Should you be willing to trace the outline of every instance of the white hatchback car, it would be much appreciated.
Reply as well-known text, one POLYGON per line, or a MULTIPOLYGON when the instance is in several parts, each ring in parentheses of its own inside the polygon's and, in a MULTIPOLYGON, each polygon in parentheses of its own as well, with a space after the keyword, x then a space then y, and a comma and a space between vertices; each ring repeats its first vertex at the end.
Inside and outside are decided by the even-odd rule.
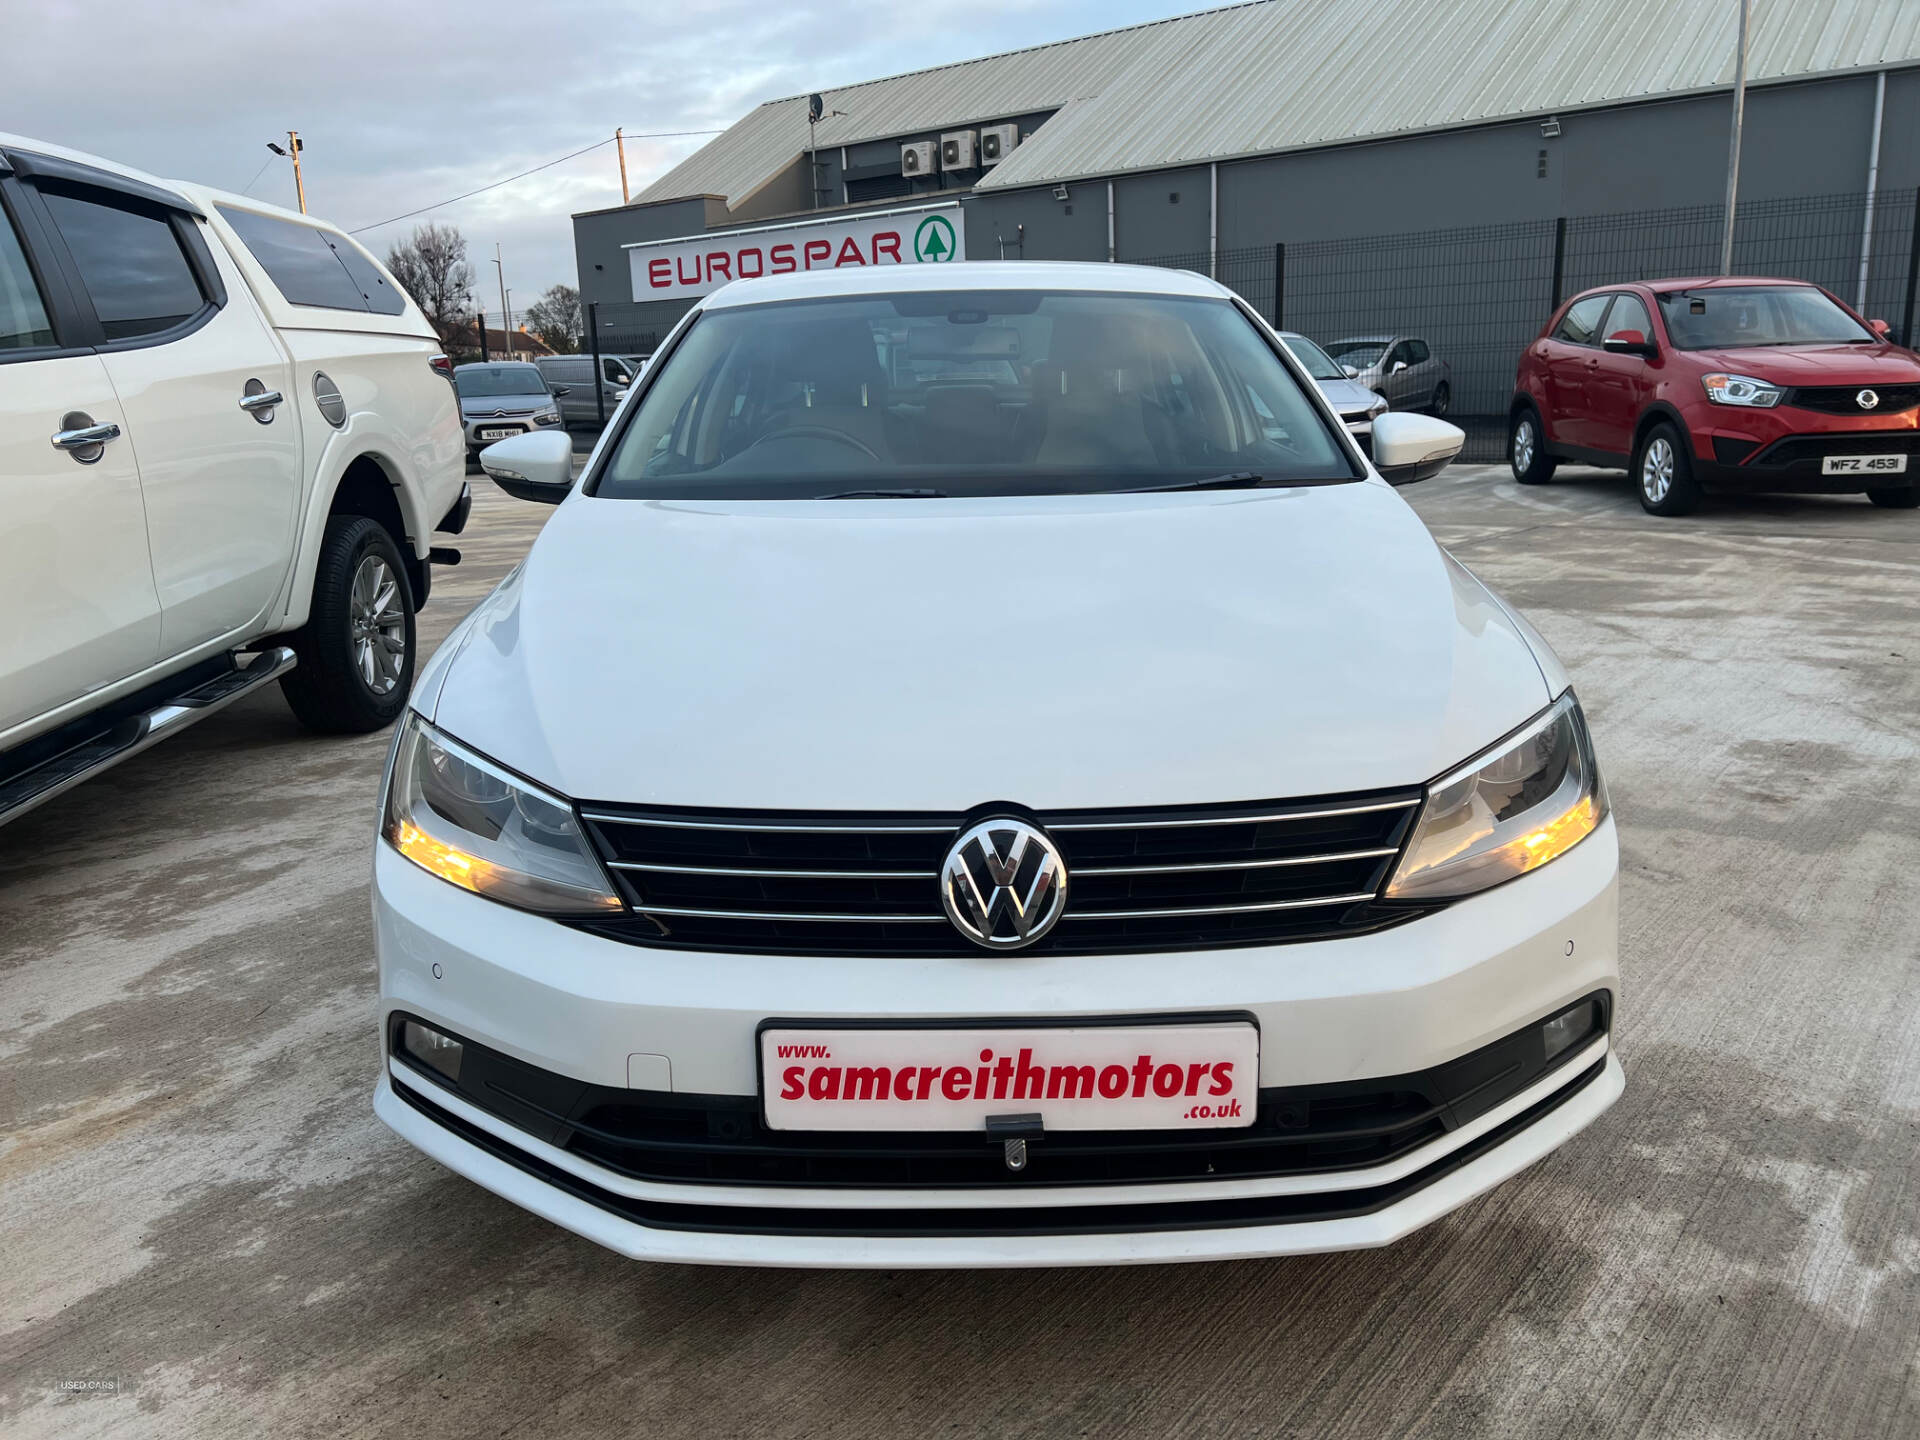
POLYGON ((1226 289, 1196 276, 1129 267, 992 263, 748 280, 714 293, 677 328, 617 416, 579 485, 569 485, 565 437, 533 433, 489 448, 482 464, 511 493, 563 501, 521 566, 465 621, 425 670, 393 752, 374 867, 383 1049, 376 1112, 412 1143, 490 1189, 626 1255, 682 1261, 904 1267, 1198 1260, 1384 1244, 1464 1202, 1562 1143, 1616 1099, 1617 842, 1584 720, 1563 669, 1533 630, 1440 548, 1384 479, 1423 479, 1458 452, 1460 432, 1427 416, 1380 416, 1371 467, 1276 334, 1226 289))

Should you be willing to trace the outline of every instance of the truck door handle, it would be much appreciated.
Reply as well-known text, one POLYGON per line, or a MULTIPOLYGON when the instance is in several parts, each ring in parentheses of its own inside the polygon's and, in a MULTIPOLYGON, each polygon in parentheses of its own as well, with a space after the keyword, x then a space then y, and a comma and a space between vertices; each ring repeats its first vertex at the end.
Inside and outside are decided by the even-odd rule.
POLYGON ((70 454, 78 463, 89 464, 97 462, 103 454, 105 444, 120 437, 122 428, 116 423, 93 424, 91 417, 82 412, 69 412, 62 420, 63 428, 52 435, 51 442, 54 447, 70 454))
POLYGON ((256 379, 246 381, 245 392, 238 402, 239 407, 263 424, 272 422, 274 408, 284 403, 283 395, 279 391, 266 389, 262 383, 256 379))

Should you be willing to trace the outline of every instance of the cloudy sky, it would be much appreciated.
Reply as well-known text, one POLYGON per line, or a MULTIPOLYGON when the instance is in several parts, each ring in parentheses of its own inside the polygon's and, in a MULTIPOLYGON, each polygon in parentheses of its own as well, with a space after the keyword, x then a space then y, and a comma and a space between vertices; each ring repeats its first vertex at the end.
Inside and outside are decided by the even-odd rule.
MULTIPOLYGON (((264 148, 291 127, 300 130, 309 207, 352 230, 448 199, 591 144, 623 125, 629 134, 725 128, 758 102, 1204 8, 1205 0, 927 0, 886 6, 841 0, 714 0, 538 3, 527 0, 318 0, 291 8, 239 0, 45 0, 10 7, 1 127, 154 171, 293 205, 291 171, 264 148)), ((576 283, 569 214, 619 202, 617 162, 610 144, 516 183, 432 212, 467 235, 488 310, 499 310, 491 256, 501 244, 515 312, 554 282, 576 283)), ((628 142, 628 171, 635 191, 703 143, 696 137, 628 142)), ((418 220, 367 229, 358 237, 380 256, 418 220)))

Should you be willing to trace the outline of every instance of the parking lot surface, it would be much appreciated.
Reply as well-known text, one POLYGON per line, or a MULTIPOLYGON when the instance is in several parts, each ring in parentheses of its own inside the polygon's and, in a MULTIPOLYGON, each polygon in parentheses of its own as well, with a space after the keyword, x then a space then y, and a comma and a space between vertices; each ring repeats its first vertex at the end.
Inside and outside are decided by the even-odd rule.
MULTIPOLYGON (((1576 472, 1529 492, 1495 470, 1459 467, 1406 493, 1446 545, 1532 617, 1575 673, 1622 828, 1625 1098, 1594 1127, 1520 1178, 1391 1249, 1364 1253, 1198 1267, 983 1273, 812 1273, 640 1266, 622 1261, 456 1178, 388 1134, 369 1109, 378 1054, 367 880, 384 736, 319 740, 300 732, 276 690, 257 695, 0 831, 0 1206, 0 1428, 17 1435, 1026 1435, 1895 1436, 1920 1434, 1920 763, 1920 513, 1873 510, 1861 499, 1724 499, 1679 522, 1644 516, 1623 478, 1576 472)), ((428 648, 521 556, 547 513, 479 482, 461 567, 440 571, 420 632, 428 648)))

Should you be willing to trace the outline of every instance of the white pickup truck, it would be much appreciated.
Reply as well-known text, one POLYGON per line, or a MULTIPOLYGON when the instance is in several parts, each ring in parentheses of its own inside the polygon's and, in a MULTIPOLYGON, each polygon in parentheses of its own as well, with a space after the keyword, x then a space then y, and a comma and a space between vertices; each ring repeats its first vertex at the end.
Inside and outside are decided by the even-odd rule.
POLYGON ((451 366, 423 313, 374 259, 339 229, 254 200, 155 178, 72 151, 0 133, 0 824, 275 678, 300 720, 318 731, 366 731, 386 726, 403 710, 414 670, 415 613, 428 594, 432 561, 458 561, 431 537, 463 528, 470 502, 451 366))

